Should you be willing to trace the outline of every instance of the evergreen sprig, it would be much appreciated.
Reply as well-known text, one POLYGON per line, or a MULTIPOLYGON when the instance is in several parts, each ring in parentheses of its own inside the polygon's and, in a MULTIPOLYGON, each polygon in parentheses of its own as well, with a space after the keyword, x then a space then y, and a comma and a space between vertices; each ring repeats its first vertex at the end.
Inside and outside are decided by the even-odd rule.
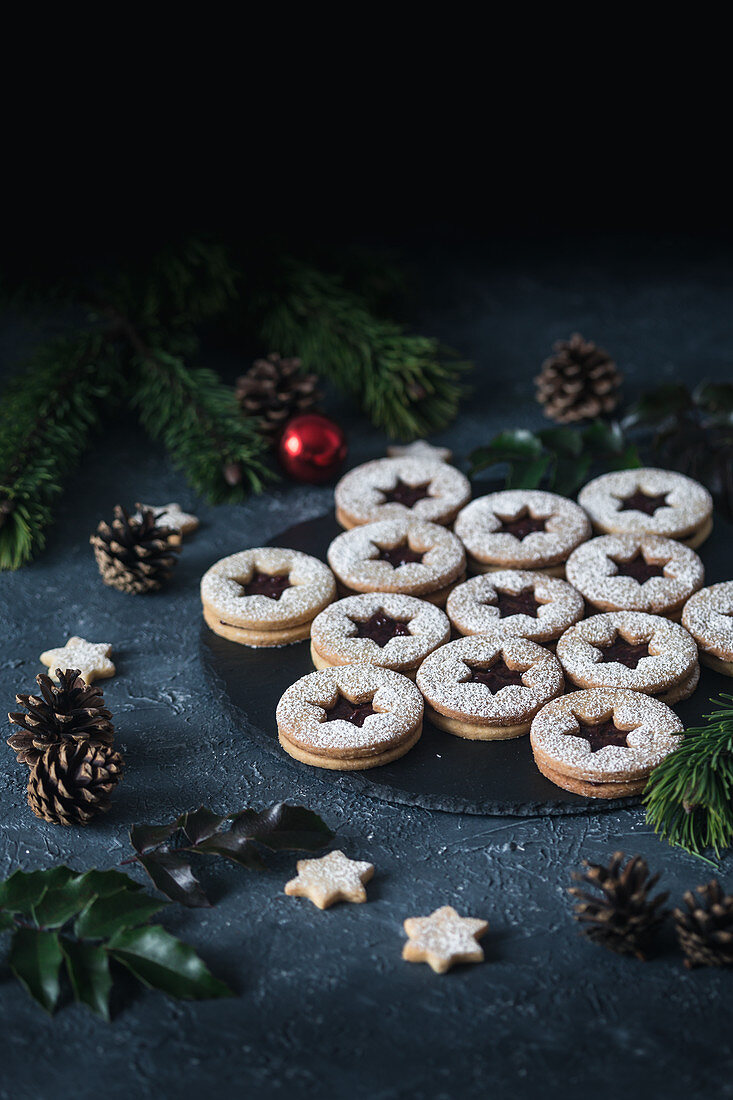
POLYGON ((463 390, 459 379, 470 364, 458 361, 457 355, 434 339, 408 332, 402 325, 379 317, 370 308, 365 298, 347 289, 338 277, 325 274, 313 268, 292 262, 285 265, 283 281, 274 294, 257 302, 262 315, 260 329, 264 344, 284 355, 298 355, 307 370, 327 379, 356 400, 375 425, 394 437, 414 439, 441 429, 455 417, 463 390))
POLYGON ((705 850, 713 850, 718 857, 722 850, 733 845, 733 695, 724 694, 710 702, 718 709, 704 716, 707 725, 687 730, 682 744, 652 771, 644 796, 647 821, 660 835, 694 855, 704 857, 705 850))

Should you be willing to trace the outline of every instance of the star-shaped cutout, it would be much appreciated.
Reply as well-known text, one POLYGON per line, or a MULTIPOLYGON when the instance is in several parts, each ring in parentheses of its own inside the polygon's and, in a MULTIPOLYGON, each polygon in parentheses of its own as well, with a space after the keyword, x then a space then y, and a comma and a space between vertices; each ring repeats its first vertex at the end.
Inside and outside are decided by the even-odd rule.
POLYGON ((541 605, 536 599, 533 590, 529 588, 525 588, 518 593, 512 593, 497 589, 496 595, 494 599, 483 601, 485 605, 498 607, 500 619, 519 614, 523 614, 536 619, 538 615, 538 610, 541 605))
POLYGON ((631 577, 641 584, 654 577, 664 577, 664 566, 668 563, 656 564, 647 562, 640 550, 633 557, 626 560, 612 559, 617 566, 616 575, 631 577))
POLYGON ((63 669, 72 668, 78 669, 83 679, 89 684, 96 679, 108 678, 114 675, 116 671, 115 666, 110 658, 112 646, 107 643, 91 643, 80 637, 72 636, 67 641, 65 646, 43 652, 40 656, 40 662, 47 666, 52 677, 57 680, 55 670, 59 668, 63 669))
POLYGON ((507 533, 511 534, 520 541, 529 535, 536 532, 544 532, 546 528, 546 518, 532 516, 526 507, 519 511, 515 517, 496 516, 502 523, 498 533, 507 533))
POLYGON ((456 963, 481 962, 484 958, 484 951, 476 941, 488 931, 488 922, 472 918, 463 918, 450 906, 444 906, 434 911, 429 917, 405 919, 404 929, 409 938, 403 949, 402 958, 414 962, 425 962, 437 973, 445 973, 456 963))
POLYGON ((407 622, 394 619, 380 607, 367 620, 358 620, 353 618, 349 619, 357 627, 354 637, 371 639, 380 647, 384 647, 393 637, 410 635, 409 626, 407 622))
POLYGON ((657 494, 659 495, 645 493, 642 489, 638 489, 627 498, 620 498, 621 504, 619 511, 638 511, 648 515, 653 516, 657 510, 667 505, 667 499, 668 493, 657 494))
POLYGON ((323 707, 326 716, 325 721, 343 720, 361 728, 368 717, 379 712, 374 709, 371 700, 355 703, 339 692, 333 704, 329 707, 323 707))
POLYGON ((387 561, 394 568, 411 563, 421 563, 425 554, 421 552, 413 550, 406 540, 394 547, 384 548, 377 546, 378 552, 373 560, 380 560, 387 561))
POLYGON ((430 481, 417 485, 410 485, 398 477, 395 485, 392 489, 378 490, 382 493, 384 503, 399 503, 410 509, 420 500, 430 496, 429 489, 431 483, 430 481))
POLYGON ((273 600, 278 601, 286 589, 292 587, 288 574, 270 574, 258 571, 254 571, 248 580, 234 578, 235 582, 241 585, 242 591, 239 596, 263 595, 273 600))
POLYGON ((605 747, 610 746, 628 747, 627 738, 629 730, 621 730, 616 727, 612 718, 596 723, 586 723, 576 716, 579 726, 578 732, 571 731, 567 735, 585 739, 589 744, 591 753, 595 753, 605 747))
POLYGON ((396 445, 388 446, 387 453, 389 457, 414 457, 450 463, 453 456, 451 451, 447 448, 434 446, 423 440, 419 440, 407 445, 396 445))
POLYGON ((522 671, 509 668, 503 658, 499 657, 492 665, 485 667, 469 664, 470 674, 459 681, 464 683, 471 682, 481 683, 487 686, 492 694, 495 694, 503 688, 509 686, 523 686, 522 671))
POLYGON ((647 642, 634 643, 626 640, 621 635, 617 634, 613 641, 607 646, 599 647, 601 652, 600 663, 617 662, 633 670, 637 668, 641 660, 650 655, 647 642))
POLYGON ((363 885, 372 879, 375 867, 370 863, 348 859, 341 850, 336 850, 320 858, 299 860, 297 864, 297 877, 289 881, 285 887, 285 893, 290 896, 308 897, 319 909, 326 909, 336 902, 343 901, 362 903, 368 899, 363 885))
POLYGON ((139 509, 133 518, 140 520, 143 510, 152 510, 156 516, 156 525, 167 527, 184 535, 191 533, 199 527, 199 520, 195 515, 186 513, 182 510, 179 504, 174 501, 164 505, 156 505, 137 503, 135 508, 139 509))

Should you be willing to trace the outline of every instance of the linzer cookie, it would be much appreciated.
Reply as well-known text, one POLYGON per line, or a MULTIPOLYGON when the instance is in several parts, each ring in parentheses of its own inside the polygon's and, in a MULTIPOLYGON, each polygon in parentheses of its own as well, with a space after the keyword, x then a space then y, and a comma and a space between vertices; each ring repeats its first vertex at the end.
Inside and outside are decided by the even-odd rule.
POLYGON ((465 635, 492 633, 526 638, 542 644, 553 642, 566 630, 584 616, 584 602, 582 596, 568 583, 540 572, 519 570, 502 570, 479 575, 455 587, 448 598, 445 611, 455 629, 465 635))
POLYGON ((289 644, 308 637, 313 618, 336 597, 336 581, 327 566, 310 555, 290 549, 264 547, 241 551, 218 561, 202 576, 201 587, 204 619, 214 632, 232 641, 256 647, 269 647, 289 644))
POLYGON ((285 692, 278 705, 276 715, 280 743, 288 754, 306 764, 330 770, 361 770, 386 764, 404 755, 418 742, 422 731, 423 700, 414 683, 398 673, 376 666, 355 665, 321 670, 302 677, 285 692))
POLYGON ((368 593, 345 598, 332 604, 317 616, 311 627, 311 655, 316 668, 357 664, 378 665, 414 678, 417 667, 429 654, 450 640, 450 624, 445 614, 432 603, 412 597, 391 593, 368 593))
POLYGON ((679 619, 684 603, 704 584, 704 567, 697 553, 679 541, 650 535, 608 535, 592 539, 578 547, 571 555, 566 566, 567 579, 591 605, 601 611, 634 610, 679 619))
POLYGON ((507 490, 478 498, 466 506, 457 517, 454 529, 466 548, 469 564, 475 572, 510 569, 527 569, 563 576, 565 562, 571 552, 591 535, 590 521, 583 510, 575 503, 553 493, 537 490, 507 490))
POLYGON ((713 530, 713 502, 710 493, 697 482, 679 473, 653 468, 640 468, 604 474, 588 483, 581 491, 578 497, 579 504, 585 509, 597 530, 602 533, 640 535, 659 535, 681 541, 694 549, 703 543, 713 530))
POLYGON ((700 659, 702 663, 727 676, 733 676, 733 581, 727 581, 703 589, 692 596, 685 606, 682 613, 682 624, 690 633, 698 645, 700 659))
POLYGON ((447 525, 453 521, 459 511, 470 499, 470 485, 467 478, 457 469, 438 459, 412 455, 379 459, 354 468, 337 483, 335 490, 336 518, 345 529, 381 520, 411 518, 447 525))
POLYGON ((682 743, 683 725, 673 711, 659 700, 632 690, 604 688, 573 692, 553 701, 542 708, 532 722, 530 741, 538 769, 552 782, 563 789, 588 797, 610 799, 641 794, 653 769, 682 743))
POLYGON ((564 679, 559 663, 549 651, 526 639, 483 634, 459 639, 435 651, 421 665, 417 674, 417 684, 425 699, 426 718, 439 728, 454 735, 475 740, 496 740, 517 737, 528 732, 532 718, 543 705, 563 691, 564 679))
POLYGON ((580 688, 614 687, 632 690, 656 697, 670 705, 689 697, 697 686, 699 679, 698 651, 693 638, 682 626, 665 618, 638 612, 619 611, 596 615, 577 624, 564 633, 558 641, 556 653, 568 679, 580 688))
POLYGON ((347 594, 355 592, 385 592, 417 596, 443 607, 452 586, 465 578, 465 554, 460 539, 440 525, 402 518, 365 525, 343 533, 332 542, 328 552, 328 562, 347 594))

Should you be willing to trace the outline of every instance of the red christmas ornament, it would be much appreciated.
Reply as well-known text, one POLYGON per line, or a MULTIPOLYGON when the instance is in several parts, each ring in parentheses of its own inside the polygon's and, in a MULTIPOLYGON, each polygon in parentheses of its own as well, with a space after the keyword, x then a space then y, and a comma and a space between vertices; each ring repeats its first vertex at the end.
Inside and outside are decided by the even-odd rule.
POLYGON ((298 481, 314 484, 328 481, 337 473, 346 456, 347 448, 345 433, 337 423, 322 415, 309 413, 298 416, 288 422, 281 437, 278 447, 279 458, 287 473, 298 481))

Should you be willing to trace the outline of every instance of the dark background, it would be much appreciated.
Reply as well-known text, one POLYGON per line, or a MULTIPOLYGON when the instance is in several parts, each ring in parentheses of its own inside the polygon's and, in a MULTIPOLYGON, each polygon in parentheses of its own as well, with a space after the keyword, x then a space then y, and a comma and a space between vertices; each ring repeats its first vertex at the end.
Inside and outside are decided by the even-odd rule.
MULTIPOLYGON (((348 796, 322 775, 263 754, 217 706, 200 664, 198 579, 215 559, 329 509, 332 490, 283 483, 241 506, 203 506, 131 419, 124 417, 98 437, 61 505, 45 552, 30 567, 0 577, 0 696, 9 708, 16 690, 30 690, 41 651, 74 633, 113 644, 118 675, 104 686, 129 766, 110 815, 81 832, 37 823, 25 805, 24 777, 10 750, 0 756, 0 874, 67 861, 76 868, 117 866, 129 853, 127 830, 134 821, 164 821, 202 802, 222 812, 288 798, 320 810, 348 855, 377 865, 366 906, 338 906, 324 913, 281 892, 296 858, 274 857, 262 875, 227 866, 204 871, 217 907, 197 913, 171 907, 164 924, 190 942, 238 994, 232 1001, 187 1005, 142 991, 125 1000, 109 1027, 75 1006, 48 1020, 0 964, 0 1098, 42 1100, 53 1097, 194 1097, 209 1087, 220 1096, 499 1097, 733 1094, 729 1032, 730 973, 718 971, 685 972, 671 945, 648 964, 618 958, 578 938, 564 891, 582 858, 606 860, 616 848, 643 853, 675 897, 710 876, 710 868, 656 839, 639 810, 529 820, 451 816, 348 796), (115 502, 176 500, 201 516, 202 528, 188 540, 172 585, 154 598, 132 598, 101 585, 87 537, 115 502), (444 904, 490 921, 485 964, 441 976, 401 961, 402 921, 444 904)), ((554 340, 577 330, 610 349, 627 375, 626 398, 661 379, 731 379, 733 272, 727 222, 711 198, 668 190, 668 178, 644 186, 629 172, 604 175, 594 157, 563 155, 534 173, 507 158, 488 180, 480 156, 467 157, 446 188, 426 185, 438 152, 408 181, 397 163, 351 189, 343 164, 320 193, 276 164, 256 191, 218 181, 185 204, 176 192, 102 196, 89 179, 65 206, 65 194, 15 219, 2 262, 6 282, 144 257, 153 246, 202 229, 223 235, 238 249, 280 246, 320 254, 357 243, 387 248, 401 255, 410 279, 403 315, 417 330, 435 334, 475 361, 474 395, 439 441, 452 447, 460 460, 502 427, 541 425, 531 380, 554 340)), ((16 370, 51 318, 7 309, 3 314, 0 341, 4 375, 16 370)), ((382 454, 386 445, 356 411, 332 396, 328 408, 349 430, 351 464, 382 454)), ((214 333, 201 358, 233 378, 262 349, 227 346, 214 333)), ((730 887, 728 858, 720 874, 730 887)))

